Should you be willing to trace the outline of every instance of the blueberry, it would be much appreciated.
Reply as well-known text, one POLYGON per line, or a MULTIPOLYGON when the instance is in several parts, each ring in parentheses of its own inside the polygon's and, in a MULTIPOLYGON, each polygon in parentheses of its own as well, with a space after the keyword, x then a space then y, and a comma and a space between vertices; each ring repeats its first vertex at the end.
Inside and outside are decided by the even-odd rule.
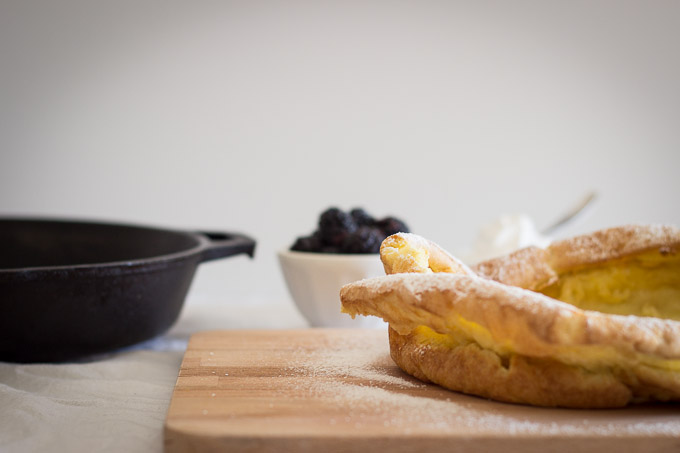
POLYGON ((408 228, 404 222, 394 217, 388 217, 378 220, 374 218, 362 208, 355 208, 347 213, 335 207, 331 207, 323 212, 319 217, 318 228, 312 235, 299 237, 291 247, 291 250, 307 252, 326 253, 341 253, 356 254, 379 253, 381 243, 387 236, 400 232, 409 232, 408 228))
POLYGON ((374 226, 375 219, 362 208, 355 208, 350 211, 350 215, 359 227, 364 226, 374 226))
POLYGON ((403 232, 408 233, 409 229, 407 225, 402 221, 394 217, 387 217, 376 222, 376 226, 381 230, 386 237, 399 232, 403 232))
POLYGON ((321 252, 322 244, 318 232, 316 232, 310 236, 303 237, 299 237, 292 246, 291 250, 295 251, 312 252, 321 252))
POLYGON ((321 214, 319 221, 319 232, 322 243, 326 246, 339 247, 347 235, 353 232, 357 229, 357 225, 349 214, 337 208, 329 208, 321 214))
POLYGON ((378 228, 363 226, 352 233, 347 235, 342 243, 341 252, 344 253, 358 254, 365 253, 379 253, 381 244, 385 236, 378 228))

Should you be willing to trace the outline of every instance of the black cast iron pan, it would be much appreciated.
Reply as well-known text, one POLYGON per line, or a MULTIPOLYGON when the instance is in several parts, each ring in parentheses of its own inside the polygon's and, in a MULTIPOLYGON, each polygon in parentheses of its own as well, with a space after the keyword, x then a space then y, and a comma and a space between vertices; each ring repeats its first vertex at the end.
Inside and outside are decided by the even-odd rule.
POLYGON ((168 230, 156 228, 79 221, 21 219, 0 219, 0 360, 16 362, 44 362, 69 361, 131 345, 153 337, 167 330, 177 318, 197 267, 201 262, 239 254, 253 255, 255 242, 245 235, 230 233, 205 233, 168 230))

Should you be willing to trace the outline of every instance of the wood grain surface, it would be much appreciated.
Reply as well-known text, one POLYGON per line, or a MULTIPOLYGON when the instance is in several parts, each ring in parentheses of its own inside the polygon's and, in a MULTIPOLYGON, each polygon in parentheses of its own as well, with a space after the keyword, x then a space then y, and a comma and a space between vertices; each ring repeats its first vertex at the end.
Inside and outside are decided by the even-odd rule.
POLYGON ((220 451, 249 452, 365 451, 378 448, 396 452, 454 451, 553 452, 593 451, 640 452, 680 451, 680 404, 635 406, 614 410, 584 410, 550 409, 500 403, 448 391, 419 381, 403 373, 390 359, 386 331, 353 329, 306 329, 269 331, 214 331, 195 334, 190 340, 178 377, 165 425, 165 447, 168 452, 220 451))

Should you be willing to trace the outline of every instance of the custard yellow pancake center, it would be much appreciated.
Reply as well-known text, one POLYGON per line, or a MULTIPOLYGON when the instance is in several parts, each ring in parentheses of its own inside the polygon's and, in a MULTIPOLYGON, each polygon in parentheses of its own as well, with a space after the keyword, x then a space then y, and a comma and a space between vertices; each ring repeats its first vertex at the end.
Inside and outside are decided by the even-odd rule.
POLYGON ((665 256, 657 252, 647 254, 605 265, 574 270, 560 275, 557 282, 540 290, 541 293, 558 300, 569 303, 582 309, 612 314, 643 316, 680 320, 680 256, 665 256))

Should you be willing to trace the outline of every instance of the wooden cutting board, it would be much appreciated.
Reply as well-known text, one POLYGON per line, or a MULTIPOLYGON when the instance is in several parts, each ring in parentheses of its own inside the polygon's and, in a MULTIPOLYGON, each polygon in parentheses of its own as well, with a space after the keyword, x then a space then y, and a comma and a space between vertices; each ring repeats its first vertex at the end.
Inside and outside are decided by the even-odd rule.
POLYGON ((419 381, 403 373, 390 359, 386 330, 307 329, 290 331, 214 331, 195 334, 190 340, 180 371, 165 424, 165 447, 168 452, 219 451, 244 452, 369 451, 409 452, 442 451, 565 452, 602 450, 617 452, 680 452, 680 405, 646 405, 614 410, 575 410, 538 408, 500 403, 448 391, 419 381))

